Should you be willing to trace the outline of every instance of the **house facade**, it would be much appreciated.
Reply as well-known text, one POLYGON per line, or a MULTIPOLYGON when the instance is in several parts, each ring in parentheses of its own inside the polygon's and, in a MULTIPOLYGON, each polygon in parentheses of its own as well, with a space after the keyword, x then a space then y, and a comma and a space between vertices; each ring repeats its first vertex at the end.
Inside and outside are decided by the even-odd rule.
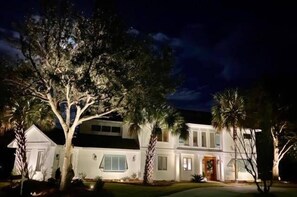
MULTIPOLYGON (((210 124, 210 118, 203 119, 203 116, 197 116, 197 112, 191 112, 186 118, 189 129, 189 139, 183 140, 164 129, 162 134, 159 135, 156 150, 154 170, 154 180, 163 180, 186 181, 191 180, 193 174, 200 174, 205 176, 209 180, 225 181, 234 180, 234 147, 232 138, 229 132, 225 131, 216 131, 210 124)), ((81 125, 78 133, 73 140, 73 148, 72 163, 74 172, 76 177, 88 178, 92 179, 99 176, 104 179, 119 180, 129 177, 142 179, 144 170, 147 147, 151 132, 151 125, 143 125, 138 135, 131 136, 128 131, 129 125, 120 120, 100 119, 96 119, 86 122, 81 125)), ((26 131, 27 141, 27 154, 30 178, 41 180, 45 180, 54 176, 57 169, 62 167, 64 152, 63 153, 64 137, 62 131, 56 130, 51 132, 45 133, 33 125, 26 131)), ((247 171, 241 166, 238 171, 238 180, 253 180, 247 171)), ((13 149, 17 147, 15 139, 7 146, 13 149)), ((13 173, 18 173, 15 165, 13 173)))

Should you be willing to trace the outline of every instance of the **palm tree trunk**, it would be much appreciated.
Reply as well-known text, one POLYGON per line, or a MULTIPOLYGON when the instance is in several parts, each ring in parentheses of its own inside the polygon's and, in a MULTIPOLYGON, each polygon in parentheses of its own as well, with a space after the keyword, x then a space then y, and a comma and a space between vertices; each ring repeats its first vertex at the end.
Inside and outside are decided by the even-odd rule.
POLYGON ((19 170, 21 174, 24 178, 29 178, 28 171, 28 165, 26 155, 26 138, 24 128, 22 123, 15 122, 15 128, 14 126, 15 137, 17 141, 17 143, 16 156, 19 169, 19 170))
POLYGON ((234 156, 235 154, 234 158, 235 157, 234 165, 235 173, 234 171, 235 175, 235 182, 238 182, 238 177, 237 162, 237 147, 236 143, 237 137, 237 131, 235 126, 233 126, 233 133, 234 149, 234 156))
POLYGON ((153 182, 153 177, 154 165, 155 151, 157 140, 157 136, 152 132, 148 146, 147 152, 146 155, 145 167, 144 171, 143 184, 152 184, 153 182))
POLYGON ((65 146, 65 151, 63 164, 62 171, 60 186, 60 191, 65 191, 69 185, 71 180, 70 180, 66 177, 70 176, 68 174, 72 167, 71 163, 72 149, 72 136, 68 136, 66 139, 65 146))

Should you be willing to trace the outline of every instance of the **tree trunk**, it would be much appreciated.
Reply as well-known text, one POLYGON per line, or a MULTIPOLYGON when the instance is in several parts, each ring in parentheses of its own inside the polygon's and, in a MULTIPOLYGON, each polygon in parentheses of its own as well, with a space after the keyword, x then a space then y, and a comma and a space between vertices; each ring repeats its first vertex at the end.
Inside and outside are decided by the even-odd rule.
POLYGON ((16 122, 14 131, 15 133, 15 137, 17 141, 16 157, 19 170, 21 174, 24 178, 29 178, 28 167, 28 165, 26 155, 26 138, 24 128, 22 123, 20 123, 16 122))
POLYGON ((143 184, 152 184, 153 182, 153 177, 154 165, 155 151, 157 140, 157 136, 152 132, 148 146, 147 152, 146 155, 145 167, 144 171, 143 184))
POLYGON ((280 180, 279 173, 279 155, 278 140, 279 139, 275 138, 273 140, 273 150, 274 154, 273 163, 273 167, 272 171, 273 175, 273 180, 280 180))
POLYGON ((63 164, 61 175, 60 190, 62 191, 66 190, 69 185, 70 184, 69 179, 67 179, 70 168, 72 168, 71 162, 72 154, 72 135, 69 135, 68 133, 68 137, 66 139, 65 146, 65 150, 63 164))
POLYGON ((234 162, 234 170, 235 170, 234 174, 235 178, 235 182, 239 181, 238 180, 238 176, 237 165, 237 148, 236 144, 237 136, 237 131, 235 126, 233 126, 233 133, 234 149, 234 155, 235 153, 234 157, 235 161, 234 162))

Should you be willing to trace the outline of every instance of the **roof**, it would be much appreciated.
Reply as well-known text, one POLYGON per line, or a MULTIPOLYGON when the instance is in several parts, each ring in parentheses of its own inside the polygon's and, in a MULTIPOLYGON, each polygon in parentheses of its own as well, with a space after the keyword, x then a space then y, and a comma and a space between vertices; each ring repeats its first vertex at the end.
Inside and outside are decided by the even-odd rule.
POLYGON ((127 139, 123 138, 120 136, 114 136, 96 135, 84 134, 80 134, 75 138, 73 139, 73 143, 75 146, 84 147, 112 148, 129 149, 139 149, 139 145, 135 139, 127 139))
POLYGON ((212 117, 210 112, 199 111, 195 111, 180 109, 178 109, 178 110, 184 118, 187 123, 201 124, 210 125, 211 125, 211 123, 212 117))
MULTIPOLYGON (((108 136, 102 135, 82 134, 76 134, 76 137, 73 138, 73 142, 74 146, 83 147, 88 147, 105 148, 109 148, 130 149, 139 149, 139 145, 137 141, 134 139, 127 139, 123 138, 120 136, 108 136)), ((54 130, 47 132, 46 131, 46 135, 56 143, 60 145, 64 145, 65 143, 65 139, 63 131, 60 129, 54 129, 54 130)))

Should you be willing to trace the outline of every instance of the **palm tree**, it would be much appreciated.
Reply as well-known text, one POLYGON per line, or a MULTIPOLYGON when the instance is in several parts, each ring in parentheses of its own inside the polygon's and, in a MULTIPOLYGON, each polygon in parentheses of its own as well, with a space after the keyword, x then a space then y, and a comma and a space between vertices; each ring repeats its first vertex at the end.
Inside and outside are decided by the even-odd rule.
POLYGON ((213 106, 211 110, 212 116, 212 124, 217 130, 221 130, 225 127, 229 132, 232 128, 233 132, 234 149, 235 159, 234 165, 235 171, 235 181, 236 183, 238 178, 237 169, 237 148, 236 144, 237 138, 237 128, 240 128, 242 125, 242 123, 246 116, 244 101, 244 100, 239 94, 237 89, 229 89, 231 90, 226 90, 222 92, 218 93, 214 95, 214 102, 213 106))
POLYGON ((1 119, 0 124, 0 132, 14 131, 17 142, 16 157, 17 165, 18 169, 22 176, 21 187, 20 193, 22 196, 22 188, 23 182, 25 178, 29 178, 28 164, 26 156, 26 142, 25 129, 32 125, 32 124, 41 125, 46 129, 50 128, 54 126, 53 115, 46 106, 41 104, 39 100, 33 98, 27 99, 21 97, 17 99, 11 99, 9 103, 2 108, 0 115, 1 119))
POLYGON ((134 113, 130 113, 128 117, 127 116, 128 120, 131 124, 130 129, 130 134, 140 131, 140 125, 148 124, 150 127, 151 133, 148 146, 146 153, 145 167, 144 169, 143 184, 152 184, 153 182, 154 163, 156 146, 158 137, 162 132, 166 132, 166 130, 170 131, 173 135, 179 135, 183 139, 187 139, 189 134, 188 132, 188 128, 184 120, 177 111, 167 105, 162 105, 159 107, 153 107, 149 109, 143 110, 135 110, 134 113))

